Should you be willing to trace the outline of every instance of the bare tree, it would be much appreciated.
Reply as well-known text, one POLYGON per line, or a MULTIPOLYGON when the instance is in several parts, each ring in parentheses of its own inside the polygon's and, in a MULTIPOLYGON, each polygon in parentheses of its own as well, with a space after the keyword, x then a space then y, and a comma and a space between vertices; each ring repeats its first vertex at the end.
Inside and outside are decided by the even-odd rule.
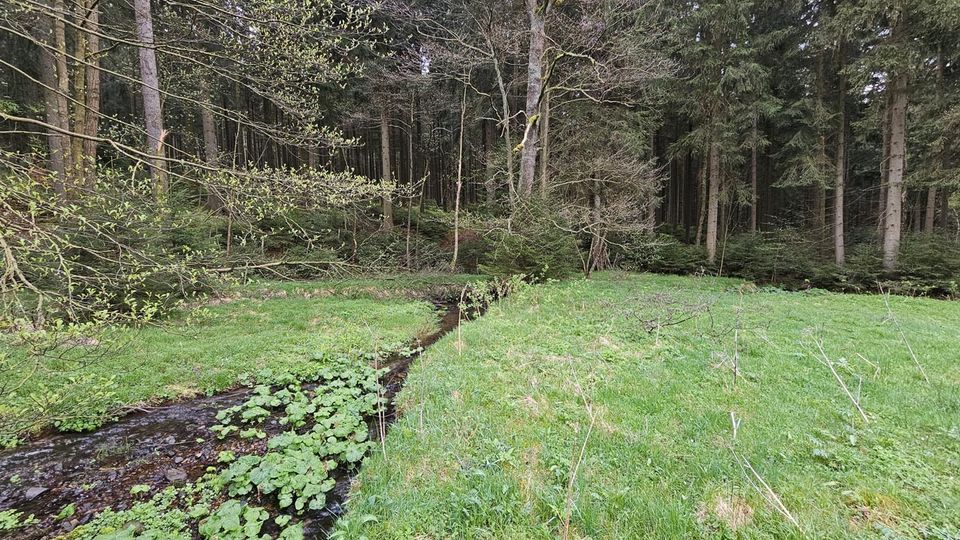
POLYGON ((535 179, 540 136, 540 108, 544 90, 543 62, 546 43, 546 27, 545 19, 553 4, 552 0, 525 0, 529 26, 529 42, 527 66, 527 87, 526 92, 524 137, 520 144, 521 148, 521 156, 519 190, 520 196, 527 198, 531 197, 535 179))

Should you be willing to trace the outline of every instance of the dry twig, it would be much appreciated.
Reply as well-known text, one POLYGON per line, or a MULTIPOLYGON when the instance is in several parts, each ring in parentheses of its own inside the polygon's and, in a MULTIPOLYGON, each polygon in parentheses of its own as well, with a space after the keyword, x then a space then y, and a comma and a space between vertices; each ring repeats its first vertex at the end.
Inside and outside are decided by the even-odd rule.
POLYGON ((829 357, 824 350, 822 338, 817 338, 816 343, 820 353, 822 360, 818 358, 818 361, 829 368, 831 372, 843 390, 859 412, 865 423, 869 422, 868 418, 861 406, 857 397, 852 394, 846 384, 835 369, 834 363, 829 357))
POLYGON ((930 380, 925 370, 919 361, 902 327, 892 309, 889 302, 889 294, 884 291, 882 286, 878 281, 878 286, 888 312, 889 319, 893 322, 897 329, 903 342, 907 348, 913 360, 927 384, 930 384, 930 380))
POLYGON ((740 455, 736 448, 737 435, 741 421, 736 417, 735 412, 730 413, 733 431, 733 443, 731 450, 735 460, 743 471, 752 487, 776 510, 786 518, 791 523, 802 531, 802 528, 797 520, 787 508, 779 497, 770 486, 744 456, 740 455))

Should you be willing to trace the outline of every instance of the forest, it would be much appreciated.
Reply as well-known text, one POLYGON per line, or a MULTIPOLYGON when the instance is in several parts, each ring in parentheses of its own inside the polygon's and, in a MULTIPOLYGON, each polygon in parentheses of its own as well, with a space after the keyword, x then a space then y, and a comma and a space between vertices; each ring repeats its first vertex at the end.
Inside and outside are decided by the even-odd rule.
POLYGON ((93 539, 428 538, 960 538, 960 356, 960 0, 0 0, 0 537, 93 539))

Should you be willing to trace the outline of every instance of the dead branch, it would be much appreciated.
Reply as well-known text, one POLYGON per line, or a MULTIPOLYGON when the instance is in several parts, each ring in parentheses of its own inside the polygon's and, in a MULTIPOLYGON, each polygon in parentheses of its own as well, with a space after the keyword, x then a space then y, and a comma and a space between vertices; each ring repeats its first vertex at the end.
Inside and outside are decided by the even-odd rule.
POLYGON ((822 359, 817 358, 822 364, 828 367, 840 386, 859 412, 865 423, 869 423, 869 420, 861 406, 858 399, 852 394, 847 386, 836 370, 834 363, 825 352, 822 339, 818 337, 816 343, 822 359))
POLYGON ((919 361, 902 327, 892 309, 889 302, 889 294, 884 291, 882 286, 878 281, 878 286, 882 297, 883 297, 885 305, 887 309, 889 319, 893 322, 896 327, 903 342, 907 348, 914 362, 928 385, 931 384, 930 380, 925 370, 919 361))

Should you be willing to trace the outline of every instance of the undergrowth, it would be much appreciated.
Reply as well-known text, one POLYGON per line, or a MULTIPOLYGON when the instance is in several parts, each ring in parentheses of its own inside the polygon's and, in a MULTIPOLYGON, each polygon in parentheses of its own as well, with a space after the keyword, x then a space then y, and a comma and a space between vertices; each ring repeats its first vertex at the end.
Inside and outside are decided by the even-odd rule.
POLYGON ((237 456, 230 452, 222 452, 218 458, 219 465, 210 467, 202 478, 183 487, 169 487, 148 500, 123 511, 105 510, 91 521, 66 535, 69 540, 188 539, 197 536, 210 540, 303 539, 303 520, 327 505, 327 494, 336 486, 336 476, 355 466, 372 447, 367 423, 384 405, 379 378, 384 372, 369 366, 367 356, 355 357, 318 355, 289 370, 270 369, 242 379, 253 387, 250 397, 243 404, 219 411, 216 425, 209 427, 218 437, 267 437, 267 429, 276 433, 268 438, 266 453, 237 456))

